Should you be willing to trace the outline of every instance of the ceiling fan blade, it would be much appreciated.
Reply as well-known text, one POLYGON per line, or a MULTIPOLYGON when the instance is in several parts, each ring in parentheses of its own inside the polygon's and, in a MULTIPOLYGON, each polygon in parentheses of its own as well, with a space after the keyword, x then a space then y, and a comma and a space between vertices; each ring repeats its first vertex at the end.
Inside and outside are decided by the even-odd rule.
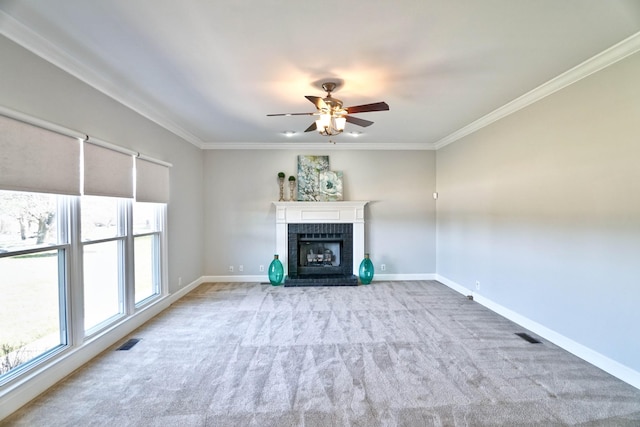
POLYGON ((315 96, 305 96, 305 98, 306 98, 314 104, 318 110, 324 109, 328 109, 329 108, 325 102, 324 102, 323 98, 315 96))
POLYGON ((350 116, 346 115, 348 116, 345 116, 347 122, 363 127, 371 126, 374 122, 350 116))
POLYGON ((292 116, 309 115, 313 115, 317 113, 277 113, 275 114, 267 114, 267 116, 292 116))
POLYGON ((346 108, 348 114, 377 111, 384 111, 389 110, 389 105, 385 102, 376 102, 378 103, 367 104, 349 107, 346 108))
POLYGON ((303 132, 308 132, 317 130, 316 122, 314 122, 303 132))

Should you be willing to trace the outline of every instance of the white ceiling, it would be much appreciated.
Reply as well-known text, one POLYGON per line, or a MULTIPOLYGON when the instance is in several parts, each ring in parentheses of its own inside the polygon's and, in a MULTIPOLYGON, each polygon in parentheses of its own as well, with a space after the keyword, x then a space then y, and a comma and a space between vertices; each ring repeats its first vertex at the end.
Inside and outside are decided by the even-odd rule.
POLYGON ((98 1, 74 0, 0 0, 0 28, 3 34, 200 147, 294 144, 328 141, 314 132, 302 133, 312 123, 313 117, 266 117, 267 113, 312 112, 314 107, 304 95, 324 96, 318 83, 330 78, 343 80, 343 86, 333 95, 349 106, 386 100, 391 111, 363 113, 357 116, 376 123, 365 129, 349 124, 346 129, 364 132, 357 138, 345 134, 333 139, 338 144, 381 144, 400 147, 435 147, 500 107, 640 31, 640 0, 326 0, 319 2, 296 0, 120 0, 98 1), (283 135, 285 129, 299 132, 289 139, 283 135))

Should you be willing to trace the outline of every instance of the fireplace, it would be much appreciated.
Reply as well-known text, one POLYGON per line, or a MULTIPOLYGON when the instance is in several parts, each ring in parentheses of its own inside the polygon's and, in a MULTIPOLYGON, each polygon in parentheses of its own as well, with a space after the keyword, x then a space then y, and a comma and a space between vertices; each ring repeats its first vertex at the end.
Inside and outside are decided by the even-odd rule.
POLYGON ((357 267, 364 254, 364 207, 367 202, 273 202, 276 207, 276 250, 285 267, 285 286, 332 286, 357 285, 357 267))
POLYGON ((316 224, 288 224, 288 275, 285 281, 285 285, 319 284, 323 285, 330 284, 356 285, 357 281, 353 274, 353 223, 320 223, 316 224))

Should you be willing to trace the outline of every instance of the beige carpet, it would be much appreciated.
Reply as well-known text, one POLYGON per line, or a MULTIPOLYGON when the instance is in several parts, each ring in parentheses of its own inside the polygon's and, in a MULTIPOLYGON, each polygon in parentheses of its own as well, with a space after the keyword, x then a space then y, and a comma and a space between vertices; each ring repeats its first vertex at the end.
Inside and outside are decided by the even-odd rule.
POLYGON ((110 350, 1 424, 25 426, 514 426, 529 425, 640 426, 640 391, 618 380, 549 343, 532 344, 515 335, 523 329, 434 281, 376 282, 369 286, 284 288, 250 283, 204 284, 130 336, 141 340, 129 351, 110 350))

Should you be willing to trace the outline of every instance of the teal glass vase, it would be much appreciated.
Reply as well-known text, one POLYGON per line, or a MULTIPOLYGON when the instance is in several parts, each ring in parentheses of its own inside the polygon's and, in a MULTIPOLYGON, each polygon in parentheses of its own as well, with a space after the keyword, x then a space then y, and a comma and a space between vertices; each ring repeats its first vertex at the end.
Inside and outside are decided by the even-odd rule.
POLYGON ((276 286, 280 285, 283 279, 284 273, 284 269, 282 264, 279 259, 279 255, 276 254, 268 269, 268 275, 271 285, 276 286))
POLYGON ((366 285, 370 284, 373 278, 374 274, 374 267, 372 262, 369 257, 369 254, 367 253, 361 263, 359 267, 359 276, 361 283, 366 285))

